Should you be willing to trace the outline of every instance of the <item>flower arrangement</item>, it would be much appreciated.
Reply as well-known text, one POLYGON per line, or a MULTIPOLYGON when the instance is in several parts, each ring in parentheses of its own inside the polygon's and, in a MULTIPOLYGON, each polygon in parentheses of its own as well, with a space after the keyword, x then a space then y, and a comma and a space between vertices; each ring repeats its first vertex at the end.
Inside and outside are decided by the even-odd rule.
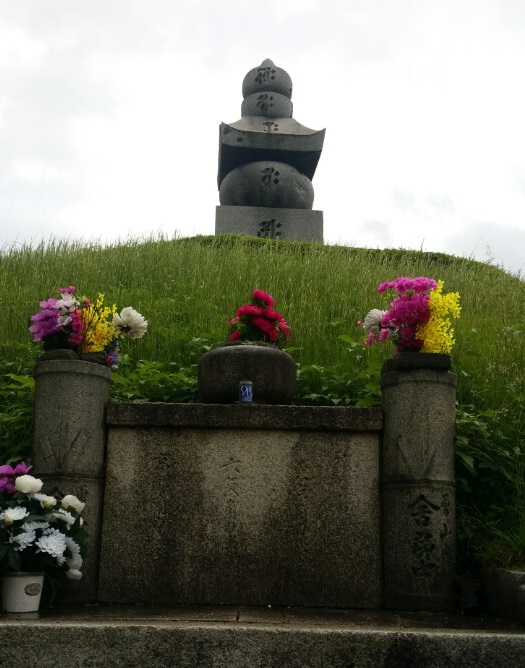
POLYGON ((115 305, 110 306, 104 305, 104 294, 99 294, 94 304, 86 298, 76 298, 74 286, 58 289, 61 298, 51 298, 40 302, 41 311, 31 317, 32 324, 29 328, 36 342, 42 343, 45 351, 62 348, 68 348, 80 354, 93 352, 106 353, 108 366, 115 367, 118 363, 118 341, 124 337, 135 339, 143 337, 147 330, 148 323, 143 316, 131 307, 126 307, 118 314, 115 305))
POLYGON ((60 499, 41 493, 42 481, 28 474, 32 467, 22 462, 13 467, 8 464, 0 466, 0 568, 1 572, 10 571, 43 572, 52 576, 62 573, 69 579, 81 579, 82 557, 84 535, 82 513, 85 504, 73 495, 67 495, 60 499))
POLYGON ((229 342, 260 341, 280 345, 283 341, 289 339, 292 331, 282 315, 273 309, 275 302, 272 296, 261 290, 253 290, 251 301, 237 309, 235 317, 229 321, 230 329, 229 342))
POLYGON ((444 281, 426 277, 401 277, 394 280, 381 283, 378 288, 379 293, 391 292, 393 297, 389 310, 372 309, 360 324, 367 334, 365 344, 372 345, 376 340, 384 343, 389 340, 395 343, 397 352, 416 351, 449 354, 454 344, 454 331, 452 327, 452 319, 459 317, 461 308, 459 304, 459 293, 451 293, 443 294, 444 281))

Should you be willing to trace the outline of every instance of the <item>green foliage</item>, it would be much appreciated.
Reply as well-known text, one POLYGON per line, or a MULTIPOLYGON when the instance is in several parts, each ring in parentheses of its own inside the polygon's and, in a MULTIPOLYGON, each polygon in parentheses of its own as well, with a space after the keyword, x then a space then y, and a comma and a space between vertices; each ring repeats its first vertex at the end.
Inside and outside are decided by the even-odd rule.
POLYGON ((34 381, 32 376, 33 362, 32 351, 26 350, 18 359, 8 360, 4 357, 0 357, 0 457, 1 463, 12 463, 30 458, 32 441, 32 414, 34 387, 34 381))
POLYGON ((180 360, 171 362, 154 362, 146 360, 139 360, 135 362, 128 356, 123 357, 117 371, 113 372, 110 387, 110 399, 114 401, 141 402, 189 403, 197 401, 197 363, 199 357, 211 348, 209 341, 202 337, 196 337, 188 341, 186 345, 186 353, 180 360))
POLYGON ((4 320, 0 332, 0 366, 0 451, 2 461, 28 458, 30 446, 33 360, 38 352, 28 332, 29 316, 38 311, 38 302, 56 293, 57 288, 74 284, 80 293, 92 298, 103 291, 106 303, 116 303, 119 308, 131 305, 149 319, 149 332, 143 340, 123 342, 124 359, 119 371, 112 374, 111 395, 113 400, 186 402, 196 400, 196 362, 201 353, 228 338, 228 321, 238 306, 248 300, 254 288, 266 290, 276 298, 280 311, 292 328, 292 346, 287 349, 299 364, 297 403, 368 406, 380 404, 378 375, 382 361, 392 353, 388 346, 371 351, 362 346, 363 332, 355 325, 371 308, 389 305, 376 290, 379 283, 403 275, 425 275, 444 280, 446 292, 460 291, 462 314, 457 322, 453 363, 458 382, 457 466, 458 486, 458 522, 462 553, 523 565, 525 410, 525 282, 494 266, 438 253, 353 248, 225 235, 184 239, 131 240, 111 246, 52 240, 45 245, 15 247, 0 254, 0 303, 4 320))
POLYGON ((456 467, 459 559, 469 563, 474 559, 480 562, 509 567, 525 567, 525 445, 521 436, 517 441, 514 432, 505 419, 505 410, 495 411, 491 410, 477 411, 472 405, 457 408, 456 421, 456 467))

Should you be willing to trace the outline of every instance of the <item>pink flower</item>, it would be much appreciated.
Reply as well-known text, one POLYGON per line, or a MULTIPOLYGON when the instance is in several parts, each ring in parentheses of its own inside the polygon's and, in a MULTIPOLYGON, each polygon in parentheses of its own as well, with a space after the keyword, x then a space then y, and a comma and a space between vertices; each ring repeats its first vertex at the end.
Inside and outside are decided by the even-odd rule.
POLYGON ((286 339, 289 339, 291 336, 291 331, 290 327, 287 322, 286 322, 282 316, 280 316, 280 318, 278 322, 278 327, 286 339))
MULTIPOLYGON (((371 331, 370 331, 364 341, 365 345, 369 346, 369 347, 375 342, 376 338, 375 334, 371 331)), ((386 330, 381 330, 384 331, 386 330)))

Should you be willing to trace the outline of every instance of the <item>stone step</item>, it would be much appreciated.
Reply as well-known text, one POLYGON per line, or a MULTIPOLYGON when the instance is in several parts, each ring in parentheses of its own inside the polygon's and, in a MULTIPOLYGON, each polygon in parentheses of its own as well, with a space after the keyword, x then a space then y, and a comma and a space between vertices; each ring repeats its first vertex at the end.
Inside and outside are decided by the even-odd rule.
POLYGON ((385 611, 321 610, 289 608, 189 607, 172 609, 96 606, 92 607, 54 609, 33 617, 26 615, 2 615, 0 620, 1 666, 37 666, 41 668, 132 667, 235 668, 517 668, 525 666, 525 627, 486 617, 468 617, 431 613, 397 613, 385 611))

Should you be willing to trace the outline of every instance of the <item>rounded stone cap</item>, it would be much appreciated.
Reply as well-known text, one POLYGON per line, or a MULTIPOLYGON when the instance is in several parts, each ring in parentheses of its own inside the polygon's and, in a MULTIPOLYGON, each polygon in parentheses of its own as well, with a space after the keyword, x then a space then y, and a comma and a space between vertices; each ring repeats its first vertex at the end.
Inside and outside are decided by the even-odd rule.
POLYGON ((221 205, 300 209, 312 209, 314 198, 314 189, 310 179, 289 164, 276 161, 256 161, 241 166, 229 172, 220 184, 219 195, 221 205))
POLYGON ((266 92, 256 93, 247 96, 243 101, 241 107, 241 117, 252 116, 262 116, 268 118, 291 118, 293 114, 293 104, 289 98, 279 93, 270 91, 266 92))
POLYGON ((292 80, 286 71, 278 67, 269 59, 265 59, 260 66, 254 68, 247 73, 243 81, 242 88, 243 97, 263 91, 272 91, 283 95, 290 99, 292 95, 292 80))

